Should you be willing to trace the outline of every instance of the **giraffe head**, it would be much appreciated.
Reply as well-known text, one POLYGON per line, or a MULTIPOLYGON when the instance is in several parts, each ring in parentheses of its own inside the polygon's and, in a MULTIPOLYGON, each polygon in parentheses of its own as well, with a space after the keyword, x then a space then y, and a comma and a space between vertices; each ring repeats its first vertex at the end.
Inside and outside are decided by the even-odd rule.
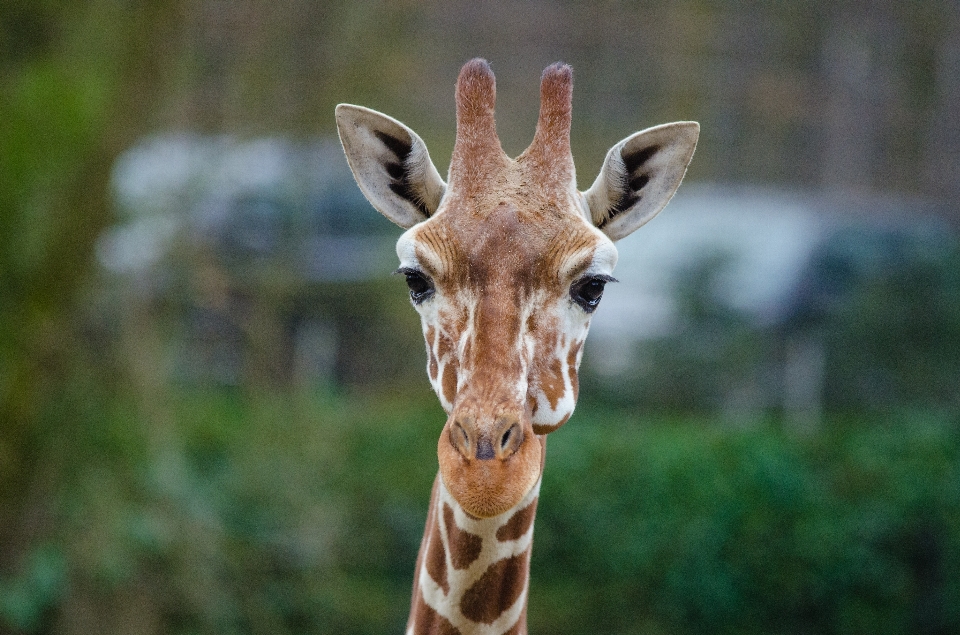
POLYGON ((653 127, 624 139, 608 152, 599 176, 585 193, 577 190, 570 144, 572 69, 560 63, 548 67, 542 75, 540 114, 533 143, 515 160, 503 152, 494 123, 495 78, 487 62, 476 58, 462 68, 456 86, 457 134, 447 184, 440 177, 421 138, 405 125, 381 113, 344 103, 337 107, 338 130, 353 174, 368 200, 386 217, 407 230, 397 243, 401 274, 406 276, 412 303, 420 314, 427 347, 429 378, 448 417, 437 446, 442 483, 467 513, 484 519, 514 508, 538 482, 542 469, 544 436, 570 419, 577 397, 579 364, 590 320, 618 258, 614 242, 634 231, 663 209, 678 187, 694 151, 700 127, 691 121, 653 127))

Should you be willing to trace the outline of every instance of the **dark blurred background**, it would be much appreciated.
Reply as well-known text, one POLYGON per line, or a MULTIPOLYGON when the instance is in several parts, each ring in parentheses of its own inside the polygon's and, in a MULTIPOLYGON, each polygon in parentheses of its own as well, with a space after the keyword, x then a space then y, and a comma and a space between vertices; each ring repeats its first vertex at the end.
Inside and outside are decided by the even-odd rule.
POLYGON ((94 1, 2 0, 0 4, 0 633, 401 633, 444 417, 426 382, 422 336, 395 266, 392 243, 401 232, 370 209, 352 182, 335 135, 333 106, 346 101, 388 112, 420 133, 444 173, 454 138, 453 82, 461 65, 475 55, 491 60, 499 82, 498 124, 506 151, 517 155, 533 137, 540 70, 559 59, 575 67, 573 144, 582 189, 590 184, 608 147, 637 129, 682 118, 700 121, 703 135, 686 181, 665 214, 620 244, 621 262, 587 343, 578 413, 551 439, 534 550, 529 613, 532 633, 945 634, 960 630, 960 1, 471 2, 250 0, 94 1))

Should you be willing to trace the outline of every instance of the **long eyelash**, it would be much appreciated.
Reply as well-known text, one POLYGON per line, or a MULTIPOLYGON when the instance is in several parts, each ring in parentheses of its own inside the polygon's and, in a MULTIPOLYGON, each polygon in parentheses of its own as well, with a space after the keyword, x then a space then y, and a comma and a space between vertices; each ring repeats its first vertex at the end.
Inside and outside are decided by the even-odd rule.
POLYGON ((585 281, 590 280, 601 280, 607 283, 615 283, 619 282, 619 280, 609 275, 602 274, 598 275, 585 275, 578 279, 577 282, 585 281))

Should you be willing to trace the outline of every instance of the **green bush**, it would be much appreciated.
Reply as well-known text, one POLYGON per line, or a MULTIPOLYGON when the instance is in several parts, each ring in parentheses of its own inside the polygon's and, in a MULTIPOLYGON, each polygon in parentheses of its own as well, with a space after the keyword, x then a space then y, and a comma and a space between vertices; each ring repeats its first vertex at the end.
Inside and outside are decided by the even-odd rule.
MULTIPOLYGON (((148 407, 123 400, 104 413, 91 410, 69 438, 70 454, 58 491, 55 538, 34 550, 17 570, 0 578, 0 621, 15 633, 194 633, 400 633, 407 613, 414 563, 436 466, 435 447, 444 416, 430 393, 379 395, 256 394, 234 391, 179 391, 159 398, 148 407)), ((634 414, 585 405, 572 422, 551 437, 535 540, 529 614, 533 633, 953 633, 960 629, 960 610, 950 598, 960 597, 960 441, 955 415, 904 415, 882 420, 831 421, 822 433, 795 438, 768 421, 735 430, 706 419, 640 421, 634 414)))
POLYGON ((795 439, 769 424, 736 431, 702 421, 640 422, 628 417, 605 417, 591 412, 563 430, 551 446, 537 527, 530 622, 543 632, 670 633, 948 633, 960 628, 960 612, 950 598, 960 597, 960 446, 956 419, 902 416, 889 421, 840 422, 820 435, 795 439))

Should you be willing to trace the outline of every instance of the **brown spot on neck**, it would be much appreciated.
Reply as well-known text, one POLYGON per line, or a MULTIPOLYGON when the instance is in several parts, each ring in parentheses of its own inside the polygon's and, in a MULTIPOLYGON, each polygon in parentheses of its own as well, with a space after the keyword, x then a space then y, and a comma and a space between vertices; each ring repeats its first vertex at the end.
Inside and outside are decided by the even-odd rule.
POLYGON ((410 621, 413 625, 413 632, 417 635, 462 635, 461 631, 455 627, 446 619, 440 615, 425 603, 421 593, 417 590, 410 621))
POLYGON ((433 526, 430 532, 429 544, 427 546, 427 550, 425 563, 428 574, 438 586, 442 589, 445 594, 449 593, 449 586, 447 576, 447 568, 444 545, 441 536, 440 528, 438 519, 434 518, 433 526))
POLYGON ((479 557, 482 547, 482 538, 459 528, 456 524, 453 509, 447 504, 443 505, 444 521, 446 526, 451 560, 453 567, 459 570, 465 569, 479 557))
POLYGON ((517 540, 527 533, 534 521, 538 499, 534 499, 529 505, 515 513, 508 522, 499 528, 496 533, 497 540, 502 541, 506 541, 517 540))
POLYGON ((529 573, 529 549, 518 555, 503 559, 493 564, 481 577, 477 582, 464 593, 460 607, 464 617, 476 622, 490 624, 515 603, 526 587, 529 573))

